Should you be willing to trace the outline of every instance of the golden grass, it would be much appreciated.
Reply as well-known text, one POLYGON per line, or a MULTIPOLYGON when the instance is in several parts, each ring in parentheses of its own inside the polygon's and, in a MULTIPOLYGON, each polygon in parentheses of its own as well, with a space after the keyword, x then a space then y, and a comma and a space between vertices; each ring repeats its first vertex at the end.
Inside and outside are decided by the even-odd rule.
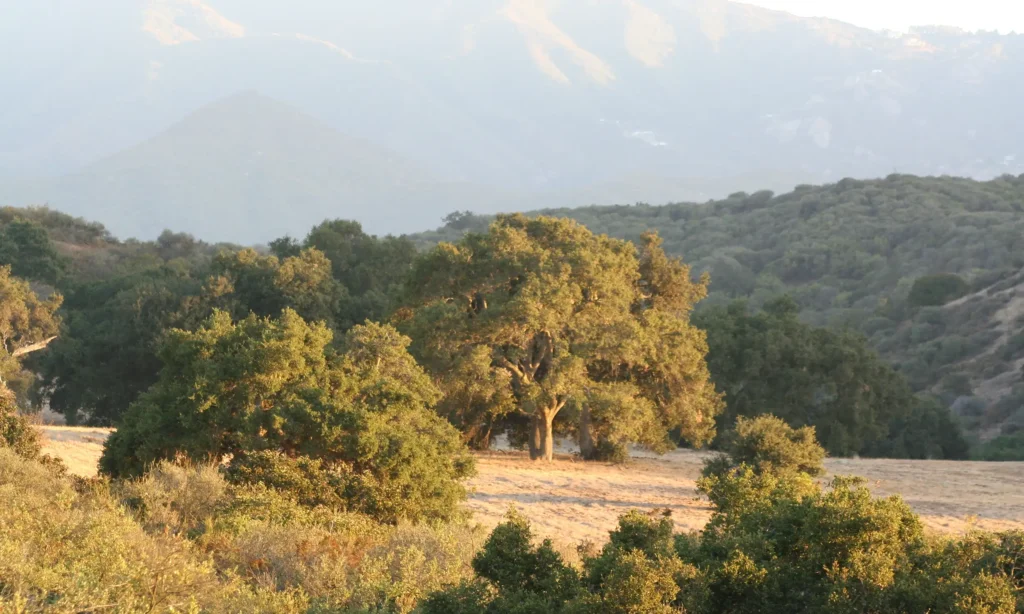
MULTIPOLYGON (((671 508, 678 530, 701 529, 711 513, 706 501, 700 498, 695 487, 705 453, 681 450, 661 457, 643 455, 625 466, 574 461, 570 455, 562 454, 553 463, 534 463, 521 452, 501 451, 478 454, 478 474, 470 483, 473 492, 467 504, 476 521, 489 528, 498 523, 510 505, 514 505, 532 521, 537 534, 568 545, 584 540, 603 542, 621 514, 633 509, 671 508)), ((825 462, 830 474, 862 475, 877 495, 900 494, 917 511, 928 528, 949 533, 960 533, 972 527, 990 530, 1024 529, 1024 463, 1002 463, 849 459, 831 459, 825 462)), ((108 430, 65 427, 42 427, 47 440, 45 452, 63 458, 73 473, 92 476, 108 430)))

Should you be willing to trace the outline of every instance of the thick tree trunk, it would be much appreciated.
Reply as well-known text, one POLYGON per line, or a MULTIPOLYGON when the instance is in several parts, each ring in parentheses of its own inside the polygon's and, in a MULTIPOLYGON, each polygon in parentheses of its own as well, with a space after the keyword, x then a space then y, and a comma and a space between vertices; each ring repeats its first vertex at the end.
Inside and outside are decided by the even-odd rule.
POLYGON ((554 456, 554 447, 553 424, 554 419, 557 412, 553 411, 544 411, 534 415, 532 422, 532 435, 530 439, 530 456, 531 460, 539 460, 552 461, 554 456))
POLYGON ((542 428, 543 420, 539 415, 535 414, 531 420, 531 434, 529 440, 529 450, 531 460, 537 460, 541 458, 543 453, 543 426, 542 428))
POLYGON ((593 438, 592 423, 592 419, 588 404, 584 404, 581 410, 578 435, 581 457, 585 460, 592 460, 595 449, 595 443, 593 438))
POLYGON ((542 429, 542 458, 549 462, 553 460, 554 454, 553 450, 554 444, 553 427, 554 413, 550 412, 543 415, 540 419, 542 429))

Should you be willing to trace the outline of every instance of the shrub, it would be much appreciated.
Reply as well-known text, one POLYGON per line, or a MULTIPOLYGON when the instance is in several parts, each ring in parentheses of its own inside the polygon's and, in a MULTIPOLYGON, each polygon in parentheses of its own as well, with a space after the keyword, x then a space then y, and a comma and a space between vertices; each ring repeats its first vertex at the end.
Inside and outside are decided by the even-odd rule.
MULTIPOLYGON (((860 480, 837 477, 829 489, 795 495, 784 488, 760 489, 761 496, 749 497, 750 487, 719 487, 719 491, 740 494, 715 503, 718 509, 695 547, 680 549, 686 560, 702 569, 708 597, 706 610, 744 613, 827 612, 1003 612, 1010 614, 1014 611, 1011 578, 994 564, 983 565, 977 555, 962 561, 951 560, 949 550, 934 547, 925 535, 917 517, 899 497, 875 499, 860 480)), ((714 478, 721 481, 775 480, 770 476, 756 476, 748 472, 714 478)))
POLYGON ((313 506, 344 507, 345 476, 325 469, 322 461, 305 457, 291 458, 280 452, 267 450, 240 455, 232 459, 227 471, 227 477, 233 484, 257 484, 279 491, 302 505, 313 506))
POLYGON ((180 465, 164 460, 152 468, 144 477, 116 485, 115 492, 135 513, 137 518, 148 531, 194 536, 205 531, 207 525, 228 501, 228 485, 216 465, 180 465))
POLYGON ((430 409, 441 395, 406 350, 410 341, 391 327, 371 324, 355 327, 347 335, 340 354, 328 348, 333 336, 322 324, 308 325, 294 311, 286 310, 278 320, 250 317, 237 323, 219 311, 197 331, 171 331, 161 352, 165 363, 159 381, 130 408, 118 430, 108 439, 101 461, 102 472, 114 477, 137 477, 155 462, 178 457, 201 463, 233 457, 232 477, 238 483, 257 483, 278 489, 295 489, 295 499, 309 505, 329 505, 366 513, 385 522, 449 519, 460 515, 458 504, 467 496, 461 482, 474 472, 474 461, 454 428, 430 409))
POLYGON ((525 614, 545 614, 563 612, 566 604, 581 594, 582 588, 578 572, 566 565, 549 540, 544 540, 538 547, 532 544, 532 533, 529 522, 514 510, 510 510, 504 522, 495 528, 479 553, 473 558, 472 567, 479 579, 477 583, 461 583, 429 597, 424 611, 428 614, 439 614, 449 608, 456 612, 496 614, 510 612, 525 614))
POLYGON ((970 285, 960 276, 953 274, 939 274, 918 278, 914 283, 908 296, 908 302, 913 306, 919 307, 928 306, 940 306, 965 295, 970 292, 970 285))
POLYGON ((172 536, 149 535, 100 487, 75 490, 68 481, 42 465, 0 447, 0 537, 0 611, 31 612, 80 612, 110 609, 115 603, 117 612, 134 613, 169 611, 237 612, 244 611, 299 612, 292 594, 268 595, 218 575, 209 561, 193 551, 189 544, 172 536))
POLYGON ((733 432, 727 439, 724 449, 727 459, 715 459, 707 463, 704 472, 705 476, 745 464, 759 474, 788 475, 799 473, 816 476, 824 473, 823 461, 826 452, 816 441, 814 427, 792 428, 782 420, 772 415, 764 415, 750 419, 743 417, 738 418, 733 432))
POLYGON ((26 458, 36 458, 41 454, 42 446, 39 433, 30 423, 27 418, 18 414, 18 410, 13 394, 0 382, 0 448, 9 448, 15 453, 26 458))
POLYGON ((981 445, 974 452, 973 457, 978 460, 989 461, 1024 461, 1024 430, 1010 434, 1002 435, 981 445))

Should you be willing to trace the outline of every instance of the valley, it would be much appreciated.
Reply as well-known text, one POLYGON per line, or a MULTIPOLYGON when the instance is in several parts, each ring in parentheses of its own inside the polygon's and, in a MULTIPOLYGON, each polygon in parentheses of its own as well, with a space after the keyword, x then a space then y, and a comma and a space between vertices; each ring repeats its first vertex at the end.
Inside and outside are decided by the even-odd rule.
MULTIPOLYGON (((707 452, 679 450, 660 457, 642 452, 625 465, 578 461, 564 448, 552 464, 539 464, 529 460, 525 453, 505 449, 476 454, 478 474, 467 483, 471 494, 464 505, 473 515, 472 519, 489 530, 502 520, 510 505, 517 507, 532 523, 539 537, 552 539, 568 550, 584 540, 602 544, 620 516, 635 508, 647 512, 670 508, 678 531, 701 531, 713 510, 695 487, 707 452)), ((876 496, 901 495, 919 515, 927 528, 940 533, 961 534, 972 529, 995 531, 1024 529, 1024 462, 999 463, 878 459, 828 459, 825 465, 830 475, 861 475, 876 496)), ((109 430, 67 427, 42 427, 47 441, 43 451, 63 459, 74 474, 89 477, 96 475, 96 465, 109 430)))

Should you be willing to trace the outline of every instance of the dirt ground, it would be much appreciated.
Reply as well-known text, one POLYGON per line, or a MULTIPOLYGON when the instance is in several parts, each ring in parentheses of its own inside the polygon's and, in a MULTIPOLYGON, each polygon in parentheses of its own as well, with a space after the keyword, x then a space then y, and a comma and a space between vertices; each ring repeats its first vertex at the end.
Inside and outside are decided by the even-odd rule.
MULTIPOLYGON (((538 535, 569 545, 585 540, 602 543, 620 515, 632 509, 670 508, 678 530, 701 529, 711 512, 694 487, 705 453, 681 450, 661 457, 644 455, 623 466, 580 462, 563 453, 552 463, 533 463, 521 452, 501 451, 478 454, 478 474, 469 484, 473 491, 467 504, 477 522, 489 527, 498 522, 512 504, 531 520, 538 535)), ((825 462, 830 474, 858 475, 867 479, 874 493, 880 496, 899 494, 921 515, 926 526, 937 531, 959 533, 973 527, 993 530, 1024 529, 1024 463, 984 463, 980 462, 831 459, 825 462)), ((47 443, 45 452, 64 458, 72 472, 85 476, 95 475, 97 461, 109 430, 62 427, 44 427, 47 443)))

